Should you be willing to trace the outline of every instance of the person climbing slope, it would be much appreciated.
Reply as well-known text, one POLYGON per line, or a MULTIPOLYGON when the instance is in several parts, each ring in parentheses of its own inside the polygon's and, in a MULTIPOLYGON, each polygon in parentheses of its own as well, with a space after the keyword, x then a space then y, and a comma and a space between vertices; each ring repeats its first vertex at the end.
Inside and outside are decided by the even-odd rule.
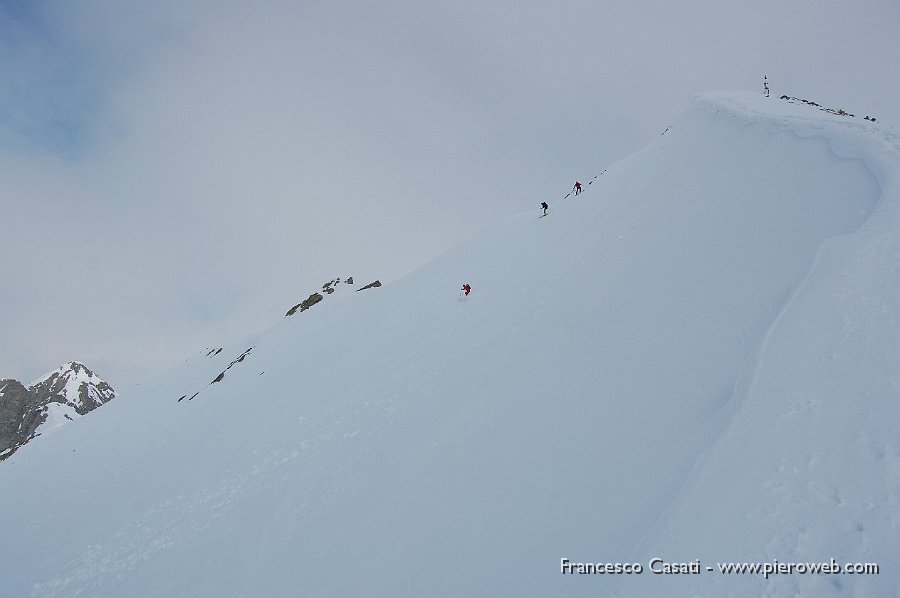
POLYGON ((547 215, 547 212, 549 208, 549 206, 547 202, 543 202, 542 201, 541 206, 543 210, 543 214, 544 216, 547 215))
POLYGON ((582 186, 580 182, 576 181, 574 186, 573 189, 576 195, 580 194, 582 191, 582 186))
POLYGON ((463 284, 463 285, 461 289, 464 293, 465 297, 469 295, 471 291, 471 286, 467 283, 463 284))

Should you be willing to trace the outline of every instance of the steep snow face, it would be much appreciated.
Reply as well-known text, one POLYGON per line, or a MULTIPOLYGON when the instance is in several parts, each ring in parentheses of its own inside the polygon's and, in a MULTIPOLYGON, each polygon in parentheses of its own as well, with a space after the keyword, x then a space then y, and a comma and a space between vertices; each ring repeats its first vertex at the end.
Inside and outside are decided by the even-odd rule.
POLYGON ((700 97, 658 142, 609 169, 577 197, 551 202, 551 215, 538 219, 540 197, 522 199, 529 208, 488 234, 442 256, 401 281, 364 293, 342 293, 241 343, 189 359, 180 368, 13 456, 0 471, 1 595, 291 596, 296 595, 563 595, 700 593, 888 595, 898 587, 897 482, 897 336, 897 140, 879 127, 769 99, 721 94, 700 97), (821 576, 653 575, 646 568, 654 556, 682 562, 828 560, 882 563, 879 576, 821 576), (562 557, 575 562, 640 562, 645 570, 640 576, 562 575, 562 557), (466 299, 458 296, 463 281, 474 289, 466 299))

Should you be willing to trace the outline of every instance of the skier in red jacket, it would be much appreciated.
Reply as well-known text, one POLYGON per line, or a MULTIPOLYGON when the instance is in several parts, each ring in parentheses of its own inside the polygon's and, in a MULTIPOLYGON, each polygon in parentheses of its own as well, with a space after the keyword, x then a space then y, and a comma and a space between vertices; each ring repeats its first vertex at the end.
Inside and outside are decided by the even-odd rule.
POLYGON ((471 286, 467 283, 465 283, 462 287, 462 291, 464 292, 465 296, 468 296, 471 291, 471 286))

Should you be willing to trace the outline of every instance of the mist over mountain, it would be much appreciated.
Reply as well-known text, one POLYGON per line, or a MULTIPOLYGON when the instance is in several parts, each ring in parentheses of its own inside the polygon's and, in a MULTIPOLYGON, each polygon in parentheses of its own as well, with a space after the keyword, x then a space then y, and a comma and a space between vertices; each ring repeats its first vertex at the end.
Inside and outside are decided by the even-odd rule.
POLYGON ((658 141, 589 179, 579 195, 522 198, 522 211, 390 285, 362 292, 342 281, 322 301, 310 297, 276 326, 231 344, 205 350, 79 422, 22 448, 0 466, 0 596, 408 596, 724 595, 897 596, 900 563, 898 335, 900 139, 878 123, 799 102, 733 92, 700 95, 658 141), (880 565, 880 573, 721 573, 719 563, 823 563, 880 565), (630 573, 580 573, 597 563, 641 565, 630 573))

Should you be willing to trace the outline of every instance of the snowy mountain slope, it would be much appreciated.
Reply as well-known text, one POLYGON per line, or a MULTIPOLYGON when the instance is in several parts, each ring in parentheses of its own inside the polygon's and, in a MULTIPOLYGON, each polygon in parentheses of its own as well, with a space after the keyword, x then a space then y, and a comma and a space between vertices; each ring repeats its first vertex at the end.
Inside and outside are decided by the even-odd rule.
POLYGON ((540 198, 522 198, 533 209, 511 218, 489 234, 458 247, 397 282, 367 293, 341 293, 239 344, 191 358, 183 366, 112 403, 81 424, 21 450, 0 469, 1 595, 291 596, 296 595, 652 595, 679 593, 891 594, 897 592, 897 462, 896 305, 897 141, 880 127, 754 96, 717 94, 700 97, 660 141, 609 169, 580 196, 552 203, 552 215, 538 220, 540 198), (643 562, 657 555, 680 561, 801 559, 881 562, 881 576, 757 576, 561 575, 559 562, 643 562), (460 301, 456 290, 467 280, 474 294, 460 301))

